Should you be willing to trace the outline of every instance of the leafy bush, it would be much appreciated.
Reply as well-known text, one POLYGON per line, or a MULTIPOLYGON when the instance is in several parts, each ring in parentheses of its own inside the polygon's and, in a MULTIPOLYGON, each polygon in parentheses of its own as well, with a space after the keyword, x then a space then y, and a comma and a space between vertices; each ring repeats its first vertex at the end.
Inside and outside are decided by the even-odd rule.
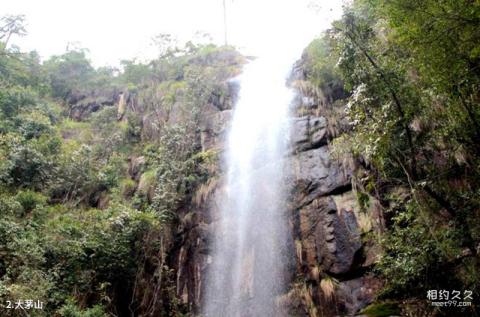
POLYGON ((44 134, 48 134, 53 132, 50 119, 49 117, 38 111, 34 111, 29 113, 23 113, 18 116, 19 125, 18 130, 23 136, 26 140, 27 139, 37 138, 44 134))
POLYGON ((65 317, 108 317, 104 309, 101 305, 95 305, 90 308, 83 309, 78 306, 73 299, 68 299, 66 304, 61 307, 59 311, 60 316, 65 317))
POLYGON ((400 314, 400 310, 397 304, 393 303, 389 303, 388 302, 384 303, 378 303, 369 305, 368 307, 361 311, 361 313, 369 317, 386 317, 398 315, 400 314))
POLYGON ((16 200, 19 202, 22 207, 23 211, 23 215, 24 214, 28 213, 37 208, 39 208, 45 205, 47 200, 47 197, 39 193, 27 190, 28 191, 22 191, 18 192, 16 196, 16 200))

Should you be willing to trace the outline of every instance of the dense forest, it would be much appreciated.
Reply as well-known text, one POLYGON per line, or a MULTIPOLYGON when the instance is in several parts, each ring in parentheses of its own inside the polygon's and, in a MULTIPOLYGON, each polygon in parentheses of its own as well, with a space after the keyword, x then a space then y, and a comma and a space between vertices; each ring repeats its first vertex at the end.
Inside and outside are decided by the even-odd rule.
MULTIPOLYGON (((411 1, 363 0, 354 2, 323 36, 312 42, 305 52, 307 62, 306 73, 311 90, 327 101, 322 112, 341 135, 334 143, 335 151, 346 154, 355 162, 353 182, 357 189, 357 197, 360 204, 368 203, 370 196, 378 199, 383 206, 384 232, 377 238, 382 248, 382 255, 373 270, 384 278, 385 286, 378 298, 402 301, 405 315, 408 311, 408 303, 415 305, 427 299, 428 290, 469 290, 478 295, 480 276, 478 251, 480 251, 479 220, 480 189, 479 185, 480 97, 480 4, 476 1, 411 1), (344 90, 348 97, 339 99, 339 91, 344 90)), ((459 316, 478 315, 478 306, 463 311, 429 308, 428 303, 419 311, 410 312, 410 316, 436 315, 459 316)))
MULTIPOLYGON (((43 310, 30 310, 27 316, 101 317, 106 316, 191 316, 191 307, 180 300, 170 260, 178 242, 179 214, 188 213, 189 206, 201 203, 219 172, 219 152, 201 147, 201 126, 211 107, 222 108, 236 100, 229 80, 239 74, 247 59, 232 47, 189 42, 178 48, 167 35, 158 36, 159 57, 149 62, 123 60, 121 68, 93 67, 86 49, 74 49, 42 61, 36 52, 24 52, 8 43, 12 37, 26 35, 24 16, 4 16, 0 21, 0 303, 0 316, 26 316, 25 310, 5 309, 9 300, 43 300, 43 310)), ((381 204, 383 224, 382 232, 362 239, 374 239, 381 249, 379 259, 369 270, 385 282, 374 303, 361 312, 368 316, 477 316, 480 269, 480 2, 468 0, 357 0, 344 8, 343 16, 303 51, 302 68, 306 79, 298 89, 322 102, 318 113, 328 120, 333 150, 353 171, 352 183, 359 205, 366 209, 373 198, 381 204), (471 307, 432 307, 427 300, 428 290, 470 290, 474 295, 471 307)))
MULTIPOLYGON (((41 62, 35 52, 24 53, 6 46, 8 38, 24 33, 22 16, 7 16, 2 19, 2 52, 0 58, 1 156, 0 295, 2 302, 28 299, 44 301, 44 310, 33 313, 44 316, 106 316, 107 312, 121 314, 151 305, 145 279, 151 279, 147 287, 155 289, 155 284, 167 285, 163 299, 172 315, 177 311, 176 304, 169 292, 169 268, 163 264, 169 223, 175 223, 175 212, 192 199, 193 191, 212 174, 211 167, 216 158, 216 152, 202 152, 198 147, 198 122, 203 105, 210 100, 223 98, 226 80, 236 74, 243 59, 231 48, 189 43, 181 48, 163 46, 159 58, 148 63, 122 61, 123 71, 107 68, 93 68, 85 50, 73 50, 41 62), (151 277, 142 266, 150 256, 155 267, 151 277)), ((2 314, 25 315, 22 311, 2 310, 2 314)))

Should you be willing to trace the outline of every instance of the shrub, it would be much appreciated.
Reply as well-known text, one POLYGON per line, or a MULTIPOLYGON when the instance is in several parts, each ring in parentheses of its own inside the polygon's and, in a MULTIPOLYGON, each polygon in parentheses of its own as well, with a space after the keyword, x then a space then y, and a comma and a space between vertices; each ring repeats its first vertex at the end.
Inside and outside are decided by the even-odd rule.
POLYGON ((92 307, 83 309, 78 306, 73 299, 69 299, 59 310, 60 316, 65 317, 107 317, 108 315, 105 311, 104 307, 100 305, 95 305, 92 307))
POLYGON ((361 311, 361 315, 362 313, 368 317, 386 317, 400 315, 400 310, 397 304, 388 302, 384 302, 386 303, 378 303, 369 305, 368 307, 361 311))
POLYGON ((17 192, 16 199, 20 204, 21 205, 23 210, 23 214, 26 214, 30 212, 36 208, 40 206, 44 206, 46 204, 47 198, 43 194, 28 190, 24 191, 17 192))

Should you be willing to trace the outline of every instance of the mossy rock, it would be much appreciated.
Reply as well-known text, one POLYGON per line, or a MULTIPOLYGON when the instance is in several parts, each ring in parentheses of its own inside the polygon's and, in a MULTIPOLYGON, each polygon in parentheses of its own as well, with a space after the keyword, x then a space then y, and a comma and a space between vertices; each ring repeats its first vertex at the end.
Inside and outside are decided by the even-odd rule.
POLYGON ((386 302, 382 303, 375 303, 370 305, 359 313, 369 317, 380 317, 399 316, 400 314, 400 309, 396 303, 390 302, 386 302))
POLYGON ((156 178, 157 170, 148 170, 141 175, 137 189, 138 193, 144 196, 148 197, 148 198, 150 202, 153 198, 156 184, 156 178))
POLYGON ((130 179, 123 179, 120 184, 121 191, 122 195, 124 198, 128 198, 132 197, 135 192, 136 188, 136 183, 134 180, 130 179))

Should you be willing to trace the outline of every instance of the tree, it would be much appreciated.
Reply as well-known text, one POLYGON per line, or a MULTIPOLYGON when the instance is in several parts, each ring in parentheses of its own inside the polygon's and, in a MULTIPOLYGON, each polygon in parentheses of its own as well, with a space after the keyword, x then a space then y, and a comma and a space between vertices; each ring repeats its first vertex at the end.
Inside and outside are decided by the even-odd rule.
POLYGON ((13 35, 22 36, 26 35, 26 30, 24 26, 25 20, 25 15, 7 15, 0 18, 0 41, 3 42, 3 50, 5 51, 8 45, 10 39, 13 35))
POLYGON ((73 97, 83 91, 93 88, 91 85, 95 75, 95 70, 86 56, 87 50, 84 49, 68 51, 60 56, 54 56, 47 60, 44 65, 49 75, 52 92, 53 97, 60 98, 66 100, 70 97, 73 97))
MULTIPOLYGON (((333 29, 326 33, 322 45, 316 45, 318 50, 331 46, 330 54, 335 56, 338 74, 350 96, 346 105, 347 116, 351 130, 335 142, 342 151, 350 151, 357 158, 362 170, 356 180, 361 191, 377 197, 383 204, 388 227, 386 236, 381 240, 385 253, 377 268, 387 278, 395 296, 406 297, 422 293, 427 285, 461 285, 475 289, 478 285, 475 274, 461 275, 458 270, 470 270, 479 265, 476 256, 479 237, 475 229, 479 224, 480 201, 478 197, 480 153, 478 149, 479 89, 480 85, 478 47, 479 7, 470 1, 407 1, 357 0, 345 9, 343 17, 333 24, 333 29), (422 246, 424 253, 411 249, 412 239, 426 241, 422 246), (450 279, 439 280, 438 273, 447 271, 450 279), (432 257, 426 258, 422 255, 426 252, 432 257)), ((315 84, 321 87, 327 83, 328 75, 311 71, 310 75, 322 79, 315 84)), ((320 53, 324 61, 311 63, 313 69, 325 70, 324 64, 330 57, 320 53)))

